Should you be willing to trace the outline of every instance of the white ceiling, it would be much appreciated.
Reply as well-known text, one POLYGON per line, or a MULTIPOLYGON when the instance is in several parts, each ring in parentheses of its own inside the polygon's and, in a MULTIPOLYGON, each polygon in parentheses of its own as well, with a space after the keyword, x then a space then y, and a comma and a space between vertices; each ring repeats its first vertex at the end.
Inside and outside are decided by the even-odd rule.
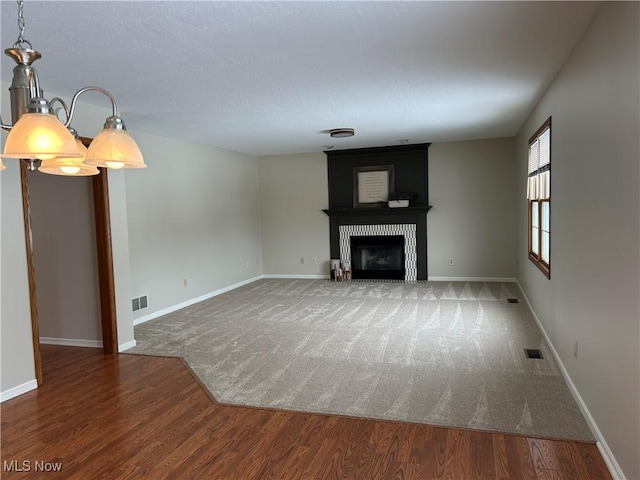
MULTIPOLYGON (((76 90, 87 85, 103 86, 114 95, 128 128, 258 155, 322 151, 332 144, 337 149, 391 145, 408 138, 410 144, 514 136, 581 36, 600 4, 595 2, 488 2, 408 1, 369 2, 353 1, 300 2, 124 1, 24 1, 25 36, 44 57, 36 62, 42 89, 70 98, 76 90), (355 137, 331 140, 325 130, 338 127, 354 127, 355 137)), ((1 1, 1 49, 9 48, 17 38, 17 7, 14 1, 1 1)), ((2 54, 1 80, 10 81, 14 61, 2 54)), ((85 101, 109 107, 105 98, 91 93, 85 101)), ((1 92, 3 102, 8 100, 8 92, 1 92)))

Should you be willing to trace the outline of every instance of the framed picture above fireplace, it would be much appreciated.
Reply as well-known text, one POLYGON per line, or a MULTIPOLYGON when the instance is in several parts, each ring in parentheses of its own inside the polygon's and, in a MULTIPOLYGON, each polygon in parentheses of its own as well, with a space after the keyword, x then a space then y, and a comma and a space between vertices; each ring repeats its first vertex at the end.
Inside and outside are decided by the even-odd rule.
POLYGON ((387 203, 389 193, 394 190, 394 165, 377 165, 373 166, 361 166, 353 167, 353 208, 368 207, 381 207, 387 203))

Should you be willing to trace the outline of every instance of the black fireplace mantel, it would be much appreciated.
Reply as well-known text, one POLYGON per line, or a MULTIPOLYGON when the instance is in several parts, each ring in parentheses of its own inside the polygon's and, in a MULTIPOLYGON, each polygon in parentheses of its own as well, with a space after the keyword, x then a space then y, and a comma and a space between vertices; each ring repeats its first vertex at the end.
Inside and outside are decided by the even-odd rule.
POLYGON ((423 206, 414 206, 394 208, 348 208, 350 207, 325 209, 322 211, 330 217, 368 215, 396 215, 419 214, 426 213, 433 207, 429 205, 423 206))

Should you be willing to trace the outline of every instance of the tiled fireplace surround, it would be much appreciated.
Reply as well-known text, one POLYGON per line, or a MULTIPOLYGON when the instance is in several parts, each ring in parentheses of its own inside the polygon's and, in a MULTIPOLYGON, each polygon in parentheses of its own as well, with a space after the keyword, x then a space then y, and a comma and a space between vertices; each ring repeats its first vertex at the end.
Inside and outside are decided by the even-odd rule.
POLYGON ((350 237, 354 236, 401 235, 405 238, 405 281, 427 280, 427 213, 431 207, 427 206, 415 206, 404 208, 388 208, 366 209, 341 208, 324 210, 330 218, 330 258, 351 261, 350 237))
POLYGON ((416 233, 416 224, 372 224, 370 225, 343 225, 339 226, 340 259, 342 262, 351 261, 351 237, 356 236, 388 236, 393 235, 400 236, 404 236, 405 272, 405 281, 417 281, 417 275, 416 233))
POLYGON ((326 151, 327 161, 329 208, 323 211, 329 216, 330 244, 330 258, 351 261, 351 247, 350 236, 391 236, 402 235, 405 240, 405 281, 428 280, 427 237, 427 214, 430 209, 428 190, 428 143, 407 145, 326 151), (389 191, 415 193, 417 197, 410 207, 398 208, 390 208, 381 202, 376 205, 362 205, 359 201, 358 172, 376 170, 389 171, 389 191))

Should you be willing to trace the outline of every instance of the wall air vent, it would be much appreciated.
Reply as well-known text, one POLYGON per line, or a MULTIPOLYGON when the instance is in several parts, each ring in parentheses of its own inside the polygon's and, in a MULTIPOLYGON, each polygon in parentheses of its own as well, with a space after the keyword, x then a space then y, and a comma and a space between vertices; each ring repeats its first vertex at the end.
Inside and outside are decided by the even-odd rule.
POLYGON ((148 297, 149 296, 145 295, 144 296, 138 297, 132 299, 132 309, 134 312, 148 307, 148 297))
POLYGON ((509 298, 507 299, 508 303, 519 303, 519 299, 517 298, 509 298))

